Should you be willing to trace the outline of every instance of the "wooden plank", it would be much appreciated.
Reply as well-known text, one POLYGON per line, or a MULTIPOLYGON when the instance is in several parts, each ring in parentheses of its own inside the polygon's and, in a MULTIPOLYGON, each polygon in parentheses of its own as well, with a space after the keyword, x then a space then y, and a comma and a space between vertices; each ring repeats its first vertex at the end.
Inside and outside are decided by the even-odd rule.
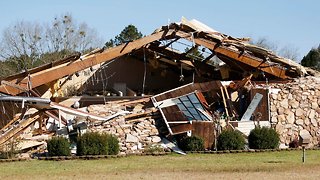
POLYGON ((202 93, 203 92, 209 91, 209 87, 208 87, 207 83, 199 83, 202 93))
POLYGON ((14 117, 12 120, 3 127, 1 128, 0 133, 5 131, 5 129, 9 127, 9 126, 13 124, 18 120, 19 120, 20 117, 14 117))
POLYGON ((192 86, 193 90, 202 90, 201 87, 200 83, 194 83, 193 88, 192 86))
POLYGON ((25 120, 23 120, 16 126, 15 126, 11 129, 6 132, 5 133, 4 135, 0 136, 0 145, 4 143, 14 136, 18 133, 25 129, 27 127, 32 123, 35 122, 39 117, 40 119, 40 114, 43 112, 38 111, 29 118, 25 120))
POLYGON ((159 102, 165 100, 166 98, 164 94, 161 95, 156 97, 157 102, 159 102))
POLYGON ((171 127, 170 125, 173 135, 175 134, 179 134, 189 131, 193 130, 192 129, 192 124, 178 124, 180 125, 173 126, 171 127))
POLYGON ((44 70, 52 67, 55 66, 68 62, 73 61, 79 59, 79 58, 81 54, 80 53, 76 53, 78 54, 71 55, 67 57, 50 63, 44 64, 40 66, 30 69, 29 68, 27 72, 18 73, 4 78, 4 80, 8 81, 22 79, 28 75, 28 73, 30 74, 44 70))
POLYGON ((150 97, 145 97, 147 98, 141 97, 141 99, 133 100, 127 102, 117 103, 118 105, 123 106, 124 106, 137 103, 146 103, 150 101, 150 97))
POLYGON ((202 93, 203 92, 199 92, 199 91, 195 93, 201 104, 205 107, 205 111, 209 114, 211 114, 209 111, 208 113, 209 105, 207 102, 207 101, 202 93))
POLYGON ((152 115, 151 114, 156 112, 159 110, 155 108, 152 108, 147 110, 144 112, 140 113, 130 114, 123 117, 126 119, 131 119, 140 117, 152 115))
POLYGON ((200 137, 203 138, 206 150, 207 149, 211 149, 213 145, 214 141, 214 130, 215 132, 214 126, 214 122, 208 121, 192 121, 192 134, 200 137))
POLYGON ((223 100, 223 102, 225 110, 227 117, 229 117, 228 108, 227 109, 226 99, 225 99, 223 87, 220 87, 221 93, 223 100))
POLYGON ((224 89, 226 94, 226 99, 228 107, 232 116, 232 117, 236 117, 237 115, 237 113, 230 98, 228 90, 227 90, 226 86, 223 86, 224 89))
MULTIPOLYGON (((108 49, 102 52, 97 54, 91 55, 82 59, 75 60, 74 62, 61 64, 32 74, 30 76, 32 87, 33 88, 37 87, 44 84, 48 83, 79 71, 93 66, 100 63, 109 61, 115 58, 126 54, 132 51, 152 42, 168 36, 172 35, 173 29, 168 31, 162 31, 142 38, 135 41, 108 49)), ((22 92, 21 90, 8 86, 2 84, 0 87, 0 92, 7 93, 7 94, 16 95, 22 92)), ((20 86, 27 89, 28 81, 29 77, 24 77, 21 81, 17 83, 20 86)), ((16 79, 10 81, 10 83, 16 83, 16 79)))
MULTIPOLYGON (((243 54, 240 52, 224 46, 223 45, 219 45, 216 43, 203 38, 194 37, 193 39, 189 39, 191 38, 191 33, 189 37, 190 38, 184 38, 186 39, 194 41, 196 44, 201 45, 215 52, 215 53, 219 53, 239 62, 244 63, 254 68, 260 69, 260 70, 272 75, 278 77, 282 79, 288 79, 292 78, 286 75, 286 71, 284 68, 276 66, 272 66, 263 60, 256 57, 251 56, 248 54, 243 54)), ((180 37, 186 37, 186 33, 187 35, 188 33, 182 31, 178 31, 177 33, 176 31, 176 35, 180 37)))
POLYGON ((182 95, 181 90, 179 89, 176 90, 171 92, 173 98, 175 98, 182 95))

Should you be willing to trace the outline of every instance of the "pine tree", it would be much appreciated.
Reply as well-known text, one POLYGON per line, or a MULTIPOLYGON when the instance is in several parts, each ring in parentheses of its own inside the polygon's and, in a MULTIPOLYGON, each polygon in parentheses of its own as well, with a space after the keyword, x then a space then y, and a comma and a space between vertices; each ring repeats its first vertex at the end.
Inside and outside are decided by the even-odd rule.
POLYGON ((307 55, 303 57, 303 59, 301 61, 301 65, 308 67, 310 67, 317 70, 320 70, 320 46, 317 48, 313 48, 309 51, 307 55))
POLYGON ((105 43, 105 45, 107 48, 119 45, 132 41, 139 39, 143 37, 142 33, 138 31, 138 29, 133 25, 131 24, 129 25, 123 29, 119 35, 115 36, 114 40, 112 39, 111 39, 105 43))

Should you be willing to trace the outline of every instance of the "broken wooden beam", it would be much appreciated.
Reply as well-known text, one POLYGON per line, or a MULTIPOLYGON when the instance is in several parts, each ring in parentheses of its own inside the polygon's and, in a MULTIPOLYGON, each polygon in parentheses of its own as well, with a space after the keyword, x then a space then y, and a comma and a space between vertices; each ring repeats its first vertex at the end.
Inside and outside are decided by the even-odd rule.
POLYGON ((0 145, 4 143, 22 131, 26 128, 31 124, 40 118, 42 111, 39 111, 35 113, 30 117, 24 120, 22 120, 16 125, 12 127, 12 129, 7 130, 4 134, 0 136, 0 145))
MULTIPOLYGON (((89 57, 80 58, 72 62, 73 63, 68 62, 31 74, 22 78, 18 83, 16 78, 11 80, 10 79, 9 83, 18 85, 25 89, 28 89, 28 84, 32 84, 32 88, 34 88, 61 78, 93 66, 100 63, 109 61, 113 59, 131 52, 132 51, 140 48, 145 45, 157 40, 171 36, 174 30, 169 30, 167 31, 161 31, 134 41, 108 49, 100 53, 88 56, 89 57)), ((7 94, 16 95, 23 92, 22 90, 14 87, 1 84, 0 87, 0 91, 7 94)))
POLYGON ((201 37, 192 37, 190 33, 185 32, 181 31, 176 31, 176 35, 180 37, 186 37, 188 33, 190 37, 184 38, 190 41, 193 41, 197 44, 205 47, 215 52, 215 53, 224 55, 236 61, 240 62, 267 73, 279 78, 284 79, 289 79, 292 78, 286 75, 286 70, 284 67, 278 66, 273 66, 264 60, 256 57, 254 57, 248 54, 243 53, 239 51, 234 50, 230 48, 217 43, 206 39, 201 37))
POLYGON ((141 117, 150 115, 160 110, 156 109, 157 108, 151 108, 149 109, 148 109, 144 112, 139 113, 131 114, 124 116, 125 119, 131 119, 141 117))
POLYGON ((142 97, 141 99, 133 100, 125 102, 118 103, 118 105, 123 106, 125 106, 138 103, 146 103, 150 101, 150 97, 146 97, 144 98, 142 97))

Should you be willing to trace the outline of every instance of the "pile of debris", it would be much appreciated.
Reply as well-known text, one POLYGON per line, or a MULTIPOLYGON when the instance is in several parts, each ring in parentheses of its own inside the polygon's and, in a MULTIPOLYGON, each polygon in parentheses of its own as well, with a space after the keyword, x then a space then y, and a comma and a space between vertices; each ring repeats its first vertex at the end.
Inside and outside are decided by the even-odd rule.
POLYGON ((271 122, 274 123, 277 131, 280 135, 280 140, 283 145, 288 146, 290 142, 298 139, 301 133, 306 133, 310 134, 312 138, 309 146, 318 146, 320 142, 320 78, 312 77, 306 77, 302 78, 296 78, 293 82, 284 84, 273 84, 274 88, 279 88, 278 92, 274 91, 271 95, 270 102, 271 118, 271 122))
MULTIPOLYGON (((159 135, 159 132, 156 126, 160 124, 161 120, 159 115, 154 108, 150 108, 144 109, 142 104, 137 104, 133 109, 130 115, 117 117, 109 121, 97 124, 93 124, 89 126, 89 131, 104 133, 112 134, 118 137, 120 148, 120 153, 123 154, 140 153, 152 146, 156 145, 162 141, 159 135)), ((108 103, 104 105, 91 105, 87 108, 89 112, 94 114, 108 116, 115 112, 119 112, 123 110, 129 108, 118 104, 108 103)))

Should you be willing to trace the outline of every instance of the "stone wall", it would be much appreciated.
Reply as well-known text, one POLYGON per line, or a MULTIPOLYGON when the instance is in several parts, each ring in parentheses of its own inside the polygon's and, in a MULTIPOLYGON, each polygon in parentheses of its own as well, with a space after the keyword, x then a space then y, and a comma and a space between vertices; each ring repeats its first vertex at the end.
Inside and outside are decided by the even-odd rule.
POLYGON ((302 78, 296 79, 293 82, 282 84, 273 85, 273 88, 278 88, 281 90, 277 93, 271 93, 270 96, 271 123, 274 124, 277 131, 280 135, 281 146, 284 147, 289 145, 289 143, 298 138, 300 133, 308 133, 312 136, 311 143, 308 145, 311 147, 319 145, 320 141, 320 78, 310 77, 306 77, 302 78))
MULTIPOLYGON (((151 146, 159 144, 161 142, 161 138, 159 136, 159 132, 156 126, 156 119, 154 119, 154 116, 149 116, 126 120, 124 116, 120 116, 104 123, 100 125, 92 125, 89 127, 89 131, 99 132, 112 134, 117 136, 119 141, 120 149, 120 154, 126 154, 143 152, 146 149, 150 148, 151 146)), ((118 111, 124 108, 116 104, 107 104, 105 105, 92 105, 88 107, 89 112, 92 113, 105 116, 118 111)), ((139 108, 133 108, 132 113, 138 113, 146 110, 139 108)))

